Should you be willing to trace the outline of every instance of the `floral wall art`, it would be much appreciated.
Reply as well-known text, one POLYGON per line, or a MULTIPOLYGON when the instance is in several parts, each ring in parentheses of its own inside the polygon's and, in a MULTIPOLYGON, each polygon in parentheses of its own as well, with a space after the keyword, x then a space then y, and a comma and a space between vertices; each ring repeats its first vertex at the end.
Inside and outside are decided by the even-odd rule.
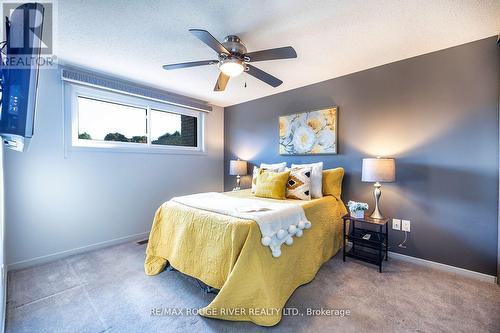
POLYGON ((325 109, 283 116, 279 117, 279 132, 280 140, 279 153, 282 155, 303 155, 326 154, 337 154, 337 107, 324 108, 325 109))

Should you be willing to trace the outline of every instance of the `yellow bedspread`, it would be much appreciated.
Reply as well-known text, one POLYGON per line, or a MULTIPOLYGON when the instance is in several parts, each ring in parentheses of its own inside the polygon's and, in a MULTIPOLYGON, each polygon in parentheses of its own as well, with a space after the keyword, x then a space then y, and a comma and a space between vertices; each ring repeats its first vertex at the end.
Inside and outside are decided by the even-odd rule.
MULTIPOLYGON (((282 310, 286 302, 297 287, 312 280, 322 264, 330 259, 342 247, 342 216, 347 212, 341 200, 330 195, 310 201, 289 200, 301 204, 313 226, 300 238, 295 236, 293 246, 282 245, 282 256, 274 259, 269 248, 262 245, 260 230, 256 222, 192 208, 173 202, 166 202, 157 210, 150 235, 145 263, 145 272, 149 275, 156 275, 166 267, 167 261, 178 270, 220 290, 211 303, 198 312, 203 316, 229 320, 250 321, 263 326, 273 326, 281 320, 282 310)), ((226 195, 255 198, 248 189, 237 192, 227 192, 226 195)))

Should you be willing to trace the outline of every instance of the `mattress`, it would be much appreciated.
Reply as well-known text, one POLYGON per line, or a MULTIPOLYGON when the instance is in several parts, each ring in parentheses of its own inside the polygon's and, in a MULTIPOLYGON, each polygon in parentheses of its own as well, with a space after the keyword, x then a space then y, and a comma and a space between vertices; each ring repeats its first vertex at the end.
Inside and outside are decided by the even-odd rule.
MULTIPOLYGON (((281 257, 274 258, 267 247, 262 245, 260 230, 256 222, 189 207, 170 201, 161 205, 155 214, 146 253, 145 272, 149 275, 156 275, 163 271, 168 262, 173 267, 183 273, 196 278, 208 285, 217 288, 219 292, 212 302, 198 312, 203 316, 227 320, 250 321, 263 326, 273 326, 281 320, 283 307, 296 288, 313 280, 321 265, 338 252, 342 245, 342 216, 347 212, 339 197, 327 196, 312 201, 288 200, 300 204, 312 226, 301 238, 294 238, 294 245, 282 247, 281 257)), ((224 193, 231 197, 255 198, 249 190, 224 193)), ((265 201, 274 199, 258 198, 265 201)))

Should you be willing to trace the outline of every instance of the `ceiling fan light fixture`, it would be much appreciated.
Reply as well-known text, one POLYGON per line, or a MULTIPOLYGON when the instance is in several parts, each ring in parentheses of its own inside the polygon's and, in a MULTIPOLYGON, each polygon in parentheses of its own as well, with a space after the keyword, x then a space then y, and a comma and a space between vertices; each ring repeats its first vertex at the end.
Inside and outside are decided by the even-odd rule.
POLYGON ((227 58, 229 59, 221 60, 219 64, 219 68, 221 72, 230 77, 235 77, 239 75, 244 71, 245 67, 243 61, 239 59, 235 58, 227 58))

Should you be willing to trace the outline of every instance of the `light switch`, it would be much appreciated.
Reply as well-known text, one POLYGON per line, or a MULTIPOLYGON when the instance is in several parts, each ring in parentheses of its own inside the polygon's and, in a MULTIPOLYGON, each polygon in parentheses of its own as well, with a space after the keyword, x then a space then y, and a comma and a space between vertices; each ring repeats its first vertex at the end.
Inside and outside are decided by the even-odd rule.
POLYGON ((399 219, 393 219, 392 222, 393 220, 392 224, 392 228, 395 230, 400 230, 401 228, 401 220, 399 219))

